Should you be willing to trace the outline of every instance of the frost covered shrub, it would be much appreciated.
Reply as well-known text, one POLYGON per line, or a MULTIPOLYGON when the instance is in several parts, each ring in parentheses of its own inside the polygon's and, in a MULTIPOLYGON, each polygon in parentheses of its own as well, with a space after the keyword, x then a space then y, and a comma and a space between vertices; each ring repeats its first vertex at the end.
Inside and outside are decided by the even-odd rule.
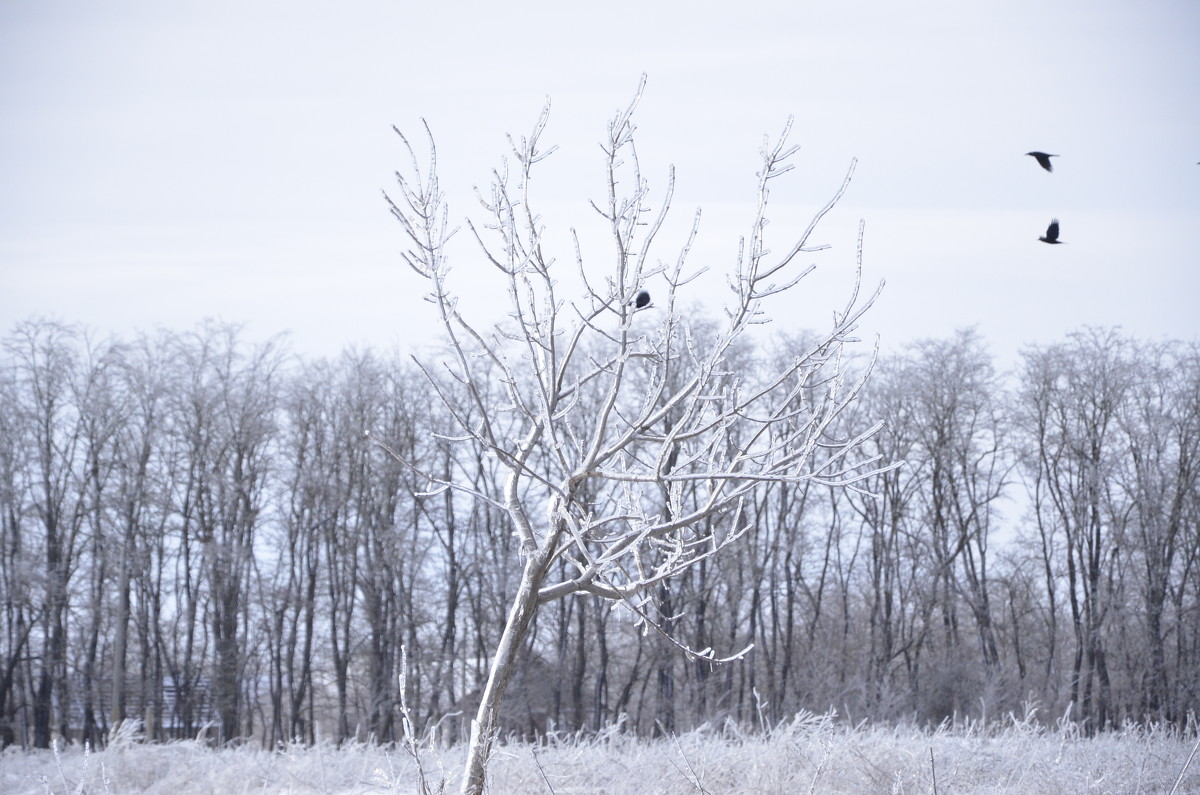
MULTIPOLYGON (((1021 718, 1011 717, 1003 727, 966 720, 931 730, 840 723, 831 715, 802 714, 765 732, 747 733, 731 723, 652 741, 637 738, 616 727, 592 736, 551 734, 540 742, 498 744, 490 768, 493 793, 593 792, 622 793, 783 793, 934 792, 977 793, 1149 792, 1200 791, 1200 767, 1187 764, 1197 745, 1197 737, 1155 726, 1126 725, 1122 730, 1087 738, 1074 723, 1063 719, 1052 729, 1034 720, 1032 711, 1021 718)), ((421 748, 424 779, 409 751, 365 744, 288 746, 272 751, 243 748, 215 751, 193 741, 154 746, 128 738, 97 752, 74 746, 63 750, 31 752, 11 748, 0 754, 0 792, 22 795, 53 793, 170 793, 321 792, 340 793, 439 792, 457 789, 465 748, 421 748)))

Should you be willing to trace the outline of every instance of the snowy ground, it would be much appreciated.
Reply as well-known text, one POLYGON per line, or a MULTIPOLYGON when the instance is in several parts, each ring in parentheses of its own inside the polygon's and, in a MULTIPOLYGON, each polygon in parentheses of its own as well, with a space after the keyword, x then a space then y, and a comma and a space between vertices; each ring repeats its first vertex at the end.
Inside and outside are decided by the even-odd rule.
MULTIPOLYGON (((490 791, 496 793, 859 793, 1200 793, 1200 760, 1189 762, 1197 740, 1143 727, 1086 739, 1070 725, 1047 731, 1028 722, 1015 722, 1003 729, 984 730, 971 726, 928 732, 906 729, 843 726, 821 716, 806 716, 764 735, 746 736, 735 729, 695 731, 671 740, 640 741, 615 732, 589 740, 561 739, 539 745, 509 744, 499 747, 490 768, 490 791)), ((59 752, 25 752, 10 748, 0 756, 0 792, 7 793, 331 793, 421 792, 421 776, 411 752, 370 746, 289 748, 276 752, 245 749, 214 752, 196 743, 149 745, 119 737, 105 751, 88 753, 75 746, 59 752)), ((424 749, 419 757, 430 792, 457 790, 463 748, 424 749)))

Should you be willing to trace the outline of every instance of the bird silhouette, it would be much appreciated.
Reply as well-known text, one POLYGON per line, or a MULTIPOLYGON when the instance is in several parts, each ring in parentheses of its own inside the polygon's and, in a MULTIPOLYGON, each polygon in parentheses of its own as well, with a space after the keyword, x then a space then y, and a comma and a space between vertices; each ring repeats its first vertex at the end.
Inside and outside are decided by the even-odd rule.
POLYGON ((1057 219, 1053 219, 1046 231, 1045 236, 1039 237, 1040 241, 1050 244, 1059 244, 1063 242, 1058 239, 1060 230, 1059 227, 1059 223, 1057 219))
POLYGON ((1056 154, 1050 154, 1038 151, 1032 151, 1025 154, 1035 158, 1040 166, 1049 172, 1053 171, 1052 163, 1049 158, 1059 156, 1056 154))
POLYGON ((635 309, 641 309, 650 305, 650 294, 644 290, 638 293, 635 299, 635 309))

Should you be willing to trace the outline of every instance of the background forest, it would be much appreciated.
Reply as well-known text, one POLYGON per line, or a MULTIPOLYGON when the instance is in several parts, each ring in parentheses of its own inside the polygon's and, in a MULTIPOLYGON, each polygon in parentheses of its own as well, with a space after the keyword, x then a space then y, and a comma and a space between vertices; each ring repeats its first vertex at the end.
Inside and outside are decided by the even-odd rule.
MULTIPOLYGON (((19 324, 4 338, 0 375, 0 742, 45 748, 55 736, 101 744, 108 727, 125 718, 142 720, 150 740, 197 735, 262 743, 398 739, 404 707, 420 732, 436 725, 446 740, 462 739, 520 571, 519 543, 503 512, 417 477, 418 468, 499 500, 498 462, 454 444, 446 412, 416 361, 404 354, 350 349, 334 360, 295 357, 280 340, 253 344, 223 324, 99 341, 76 327, 38 320, 19 324)), ((1091 732, 1129 720, 1185 724, 1200 699, 1200 345, 1135 340, 1117 330, 1088 328, 1056 344, 1027 348, 1013 372, 1001 373, 977 332, 917 342, 879 360, 858 399, 837 419, 848 429, 885 421, 864 452, 905 464, 844 489, 807 482, 763 487, 743 510, 756 528, 734 547, 657 588, 650 605, 666 630, 692 648, 731 654, 754 644, 742 660, 718 665, 687 659, 673 642, 596 596, 562 599, 539 613, 505 706, 504 727, 516 733, 603 728, 619 723, 642 736, 679 732, 726 718, 746 726, 770 726, 803 710, 835 710, 850 720, 939 722, 952 715, 987 721, 1031 712, 1072 718, 1091 732)), ((780 335, 729 351, 729 366, 748 373, 803 346, 803 336, 780 335)), ((494 423, 504 423, 503 396, 496 395, 494 423)), ((447 377, 438 389, 453 400, 455 382, 447 377)))

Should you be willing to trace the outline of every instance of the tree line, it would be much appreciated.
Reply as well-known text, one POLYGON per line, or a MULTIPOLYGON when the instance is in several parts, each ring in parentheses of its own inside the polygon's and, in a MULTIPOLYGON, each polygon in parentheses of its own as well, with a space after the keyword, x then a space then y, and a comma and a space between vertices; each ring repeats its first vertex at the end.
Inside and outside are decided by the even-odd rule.
MULTIPOLYGON (((0 741, 47 748, 55 737, 99 743, 116 722, 136 718, 152 741, 207 733, 216 741, 398 740, 404 723, 462 740, 521 573, 521 540, 505 510, 501 462, 457 443, 452 429, 475 420, 502 437, 512 411, 501 380, 464 386, 435 365, 395 353, 353 348, 332 359, 299 358, 280 340, 249 343, 237 328, 210 322, 194 329, 99 340, 76 326, 31 319, 4 338, 0 378, 0 741)), ((508 732, 597 730, 619 722, 641 735, 681 731, 710 720, 767 726, 805 709, 883 721, 1002 717, 1011 712, 1071 717, 1094 732, 1130 720, 1185 724, 1200 698, 1200 345, 1136 340, 1114 329, 1088 328, 1057 343, 1026 348, 1013 372, 999 373, 983 339, 974 331, 914 343, 876 361, 865 386, 828 431, 829 438, 884 421, 862 448, 880 463, 905 462, 842 488, 814 480, 757 488, 737 512, 709 517, 701 531, 725 538, 731 521, 754 527, 735 544, 656 587, 634 611, 584 592, 558 600, 534 618, 502 717, 508 732), (742 658, 724 663, 678 653, 681 642, 691 649, 742 658)), ((724 365, 745 374, 795 355, 805 335, 781 335, 730 348, 724 365)), ((664 489, 659 510, 685 498, 664 489)))

